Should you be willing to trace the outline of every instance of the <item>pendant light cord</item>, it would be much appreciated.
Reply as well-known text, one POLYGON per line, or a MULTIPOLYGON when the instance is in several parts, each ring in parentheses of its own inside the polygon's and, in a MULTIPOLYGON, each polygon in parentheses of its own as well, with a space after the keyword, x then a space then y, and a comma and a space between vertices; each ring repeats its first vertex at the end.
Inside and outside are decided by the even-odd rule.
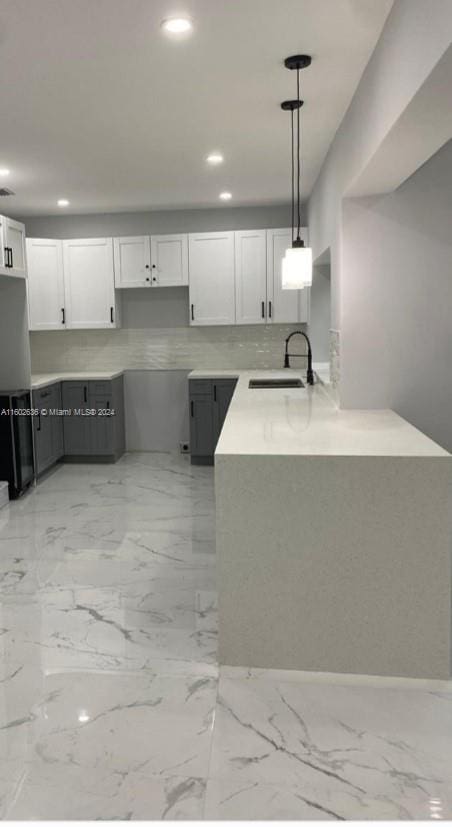
POLYGON ((294 166, 294 112, 291 108, 291 206, 291 217, 292 239, 292 243, 294 239, 295 221, 295 197, 294 166))
MULTIPOLYGON (((300 211, 300 180, 301 176, 300 163, 300 106, 297 109, 297 239, 300 239, 301 218, 300 211)), ((297 101, 300 101, 300 70, 298 66, 297 71, 297 101)))

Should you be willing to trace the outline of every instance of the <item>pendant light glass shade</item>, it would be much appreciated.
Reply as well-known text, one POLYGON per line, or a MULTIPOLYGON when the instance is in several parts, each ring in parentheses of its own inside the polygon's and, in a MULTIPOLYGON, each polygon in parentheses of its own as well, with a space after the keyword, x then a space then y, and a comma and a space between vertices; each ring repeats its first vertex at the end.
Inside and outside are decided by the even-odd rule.
POLYGON ((312 286, 312 249, 305 247, 300 246, 287 248, 282 264, 282 289, 301 289, 312 286))

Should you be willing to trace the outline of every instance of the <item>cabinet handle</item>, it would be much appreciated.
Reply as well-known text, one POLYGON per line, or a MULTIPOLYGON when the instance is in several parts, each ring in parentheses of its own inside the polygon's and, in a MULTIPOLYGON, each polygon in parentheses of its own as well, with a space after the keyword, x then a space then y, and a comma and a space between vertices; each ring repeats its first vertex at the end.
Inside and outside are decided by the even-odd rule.
POLYGON ((191 400, 190 405, 191 416, 193 419, 194 415, 194 404, 193 400, 191 400))
POLYGON ((265 317, 265 303, 266 302, 262 301, 261 306, 261 311, 262 319, 266 318, 265 317))
POLYGON ((62 323, 64 326, 65 322, 65 307, 61 308, 62 316, 62 323))
POLYGON ((191 304, 191 320, 194 320, 194 306, 195 305, 191 304))
POLYGON ((41 431, 41 414, 39 411, 38 416, 38 420, 37 431, 41 431))
POLYGON ((10 267, 13 268, 13 248, 10 247, 9 249, 10 253, 10 267))
POLYGON ((214 384, 214 400, 216 403, 217 399, 217 391, 216 384, 214 384))
POLYGON ((110 319, 111 323, 114 323, 114 309, 112 305, 110 308, 110 319))
POLYGON ((269 317, 271 320, 272 316, 272 303, 273 302, 269 301, 269 317))
POLYGON ((5 268, 9 267, 9 251, 8 247, 5 246, 4 248, 4 252, 5 268))
POLYGON ((87 387, 85 384, 84 389, 84 402, 87 403, 87 387))

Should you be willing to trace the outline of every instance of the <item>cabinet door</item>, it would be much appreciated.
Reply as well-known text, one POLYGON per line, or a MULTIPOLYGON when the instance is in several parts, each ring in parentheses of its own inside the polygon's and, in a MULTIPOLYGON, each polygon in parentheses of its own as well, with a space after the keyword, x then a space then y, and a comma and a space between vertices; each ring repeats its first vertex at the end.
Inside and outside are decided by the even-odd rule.
MULTIPOLYGON (((91 422, 91 453, 94 455, 113 455, 115 452, 114 427, 114 418, 110 415, 97 415, 92 417, 91 422)), ((89 407, 99 413, 112 409, 112 393, 96 393, 96 383, 90 381, 89 400, 89 407)), ((110 387, 111 392, 111 382, 110 387)))
POLYGON ((75 329, 92 328, 116 328, 116 311, 114 286, 113 245, 111 237, 101 239, 72 240, 63 242, 66 319, 66 327, 75 329))
POLYGON ((36 463, 36 473, 39 475, 49 467, 53 463, 52 440, 52 417, 49 416, 48 411, 50 407, 51 393, 50 387, 45 387, 33 392, 33 404, 38 411, 38 415, 33 418, 35 459, 36 463))
MULTIPOLYGON (((277 229, 275 230, 267 230, 267 304, 268 320, 274 323, 290 323, 302 321, 300 310, 300 294, 307 291, 282 290, 281 268, 286 249, 292 245, 292 231, 288 229, 277 229)), ((306 303, 306 295, 302 298, 306 303)))
POLYGON ((214 403, 213 407, 214 427, 214 436, 215 448, 221 433, 221 432, 235 388, 237 381, 236 379, 219 379, 213 381, 213 395, 214 403))
POLYGON ((235 285, 236 307, 236 324, 261 324, 266 322, 267 306, 266 245, 266 230, 257 231, 239 231, 235 233, 235 285))
POLYGON ((161 287, 168 286, 175 286, 188 285, 188 235, 177 234, 179 235, 171 235, 151 236, 151 243, 152 285, 161 287))
POLYGON ((212 233, 190 234, 189 239, 189 275, 190 325, 226 325, 235 324, 234 232, 223 232, 221 233, 212 233))
POLYGON ((10 259, 8 269, 8 274, 20 277, 25 277, 27 273, 25 239, 25 226, 19 222, 9 218, 4 218, 5 225, 4 229, 5 245, 9 250, 10 259))
POLYGON ((27 239, 26 245, 27 249, 28 275, 27 287, 29 312, 29 324, 31 330, 53 330, 65 328, 64 290, 63 265, 63 254, 62 241, 49 239, 27 239))
POLYGON ((114 239, 114 258, 115 284, 116 288, 134 288, 147 287, 151 285, 150 266, 150 245, 148 236, 142 236, 138 237, 122 237, 114 239))
POLYGON ((213 423, 213 404, 211 396, 195 396, 190 398, 190 448, 192 457, 213 457, 215 446, 213 423))
MULTIPOLYGON (((69 456, 74 455, 82 456, 91 454, 90 426, 91 416, 73 415, 71 416, 65 416, 63 420, 64 450, 64 454, 69 456)), ((62 383, 62 394, 63 408, 72 410, 77 409, 83 411, 88 408, 88 382, 71 382, 67 381, 62 383)))
MULTIPOLYGON (((63 456, 64 452, 63 425, 63 417, 55 414, 51 417, 52 429, 52 450, 53 458, 55 462, 63 456)), ((51 396, 49 406, 54 410, 61 410, 62 406, 62 392, 61 383, 58 383, 51 386, 51 396)))

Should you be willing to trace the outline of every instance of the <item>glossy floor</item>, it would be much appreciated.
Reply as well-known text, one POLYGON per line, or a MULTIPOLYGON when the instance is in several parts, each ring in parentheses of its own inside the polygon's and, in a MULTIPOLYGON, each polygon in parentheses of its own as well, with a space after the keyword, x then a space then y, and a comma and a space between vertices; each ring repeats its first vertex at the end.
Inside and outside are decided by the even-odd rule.
POLYGON ((445 683, 222 669, 219 676, 216 660, 216 625, 213 470, 190 467, 186 457, 158 454, 127 455, 116 466, 61 466, 25 498, 0 511, 0 644, 2 655, 0 678, 0 802, 4 819, 272 819, 439 819, 452 817, 452 688, 445 683))

